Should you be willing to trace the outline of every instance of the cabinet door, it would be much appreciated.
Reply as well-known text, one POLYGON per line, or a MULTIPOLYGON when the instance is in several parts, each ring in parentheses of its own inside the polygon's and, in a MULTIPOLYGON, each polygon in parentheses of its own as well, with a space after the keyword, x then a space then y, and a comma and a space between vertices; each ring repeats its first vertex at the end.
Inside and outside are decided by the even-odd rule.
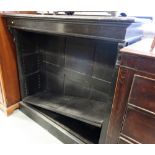
POLYGON ((151 113, 154 113, 155 115, 155 79, 150 78, 143 76, 135 75, 133 81, 132 85, 132 89, 131 89, 128 103, 134 106, 142 109, 151 113))
POLYGON ((152 114, 144 113, 144 112, 130 107, 129 109, 128 107, 127 113, 123 127, 123 129, 121 135, 127 137, 128 137, 134 141, 136 143, 149 143, 147 144, 155 143, 155 116, 151 115, 152 114))
POLYGON ((124 118, 123 129, 121 134, 130 138, 134 140, 135 142, 140 143, 155 143, 155 79, 152 79, 147 77, 136 75, 135 74, 133 81, 132 86, 129 97, 128 103, 126 116, 124 118))

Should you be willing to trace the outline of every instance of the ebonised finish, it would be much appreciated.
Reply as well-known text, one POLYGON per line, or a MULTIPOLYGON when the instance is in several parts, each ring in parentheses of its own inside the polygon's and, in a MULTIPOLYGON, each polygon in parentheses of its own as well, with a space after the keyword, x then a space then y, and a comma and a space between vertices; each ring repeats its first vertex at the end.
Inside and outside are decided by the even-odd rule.
POLYGON ((136 18, 122 17, 113 17, 91 16, 78 16, 56 15, 42 15, 14 14, 16 15, 10 14, 6 14, 7 20, 8 25, 14 28, 23 29, 21 30, 35 31, 43 33, 61 34, 64 35, 90 38, 101 39, 118 42, 129 42, 134 40, 139 39, 142 37, 142 30, 138 29, 138 27, 142 25, 142 22, 138 20, 136 22, 136 18))
MULTIPOLYGON (((44 120, 40 121, 40 117, 35 117, 39 114, 44 116, 54 123, 59 124, 59 126, 52 129, 57 133, 56 136, 60 138, 64 132, 55 131, 60 127, 64 130, 68 131, 69 130, 72 135, 79 138, 78 144, 81 140, 86 143, 105 143, 105 139, 107 127, 114 91, 115 83, 117 75, 117 69, 119 61, 117 60, 118 54, 118 48, 139 40, 143 34, 137 28, 142 24, 134 19, 122 18, 113 18, 73 16, 53 16, 31 15, 5 15, 4 17, 7 21, 9 27, 15 39, 18 59, 18 65, 22 98, 22 110, 26 113, 40 124, 44 124, 44 120), (79 124, 80 134, 76 129, 77 124, 79 124), (72 122, 74 126, 70 126, 68 122, 72 122), (87 134, 89 129, 92 133, 87 134)), ((66 143, 73 143, 69 139, 66 143)), ((42 125, 48 128, 49 124, 42 125)), ((67 132, 67 136, 71 137, 67 132)))

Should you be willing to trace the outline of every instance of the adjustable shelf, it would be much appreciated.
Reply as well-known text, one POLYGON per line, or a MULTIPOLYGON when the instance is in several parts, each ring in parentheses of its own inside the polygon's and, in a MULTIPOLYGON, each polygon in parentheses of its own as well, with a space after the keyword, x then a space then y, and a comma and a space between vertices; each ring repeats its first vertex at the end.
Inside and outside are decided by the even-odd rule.
POLYGON ((93 125, 97 127, 101 127, 104 121, 104 114, 106 110, 106 105, 105 103, 93 100, 76 97, 70 96, 62 96, 54 94, 47 92, 41 92, 34 95, 30 96, 29 96, 23 99, 23 102, 28 103, 29 103, 38 107, 52 111, 62 115, 67 116, 74 119, 79 120, 86 123, 93 125))

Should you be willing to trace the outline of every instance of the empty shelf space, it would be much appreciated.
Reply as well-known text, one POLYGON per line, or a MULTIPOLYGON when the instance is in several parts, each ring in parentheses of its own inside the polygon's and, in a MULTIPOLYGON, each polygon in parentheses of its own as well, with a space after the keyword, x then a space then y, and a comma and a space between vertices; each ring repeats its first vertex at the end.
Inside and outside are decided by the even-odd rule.
POLYGON ((93 125, 97 127, 101 127, 104 121, 104 114, 106 110, 106 107, 104 103, 99 101, 91 100, 83 98, 76 97, 70 96, 56 95, 49 92, 41 92, 34 95, 30 96, 29 96, 23 99, 24 102, 27 103, 43 108, 69 117, 93 125))
POLYGON ((45 109, 35 106, 31 105, 30 107, 31 107, 49 119, 53 122, 58 125, 64 129, 68 132, 75 136, 77 138, 84 143, 98 143, 101 129, 96 127, 82 122, 68 117, 66 117, 60 114, 55 113, 45 109))

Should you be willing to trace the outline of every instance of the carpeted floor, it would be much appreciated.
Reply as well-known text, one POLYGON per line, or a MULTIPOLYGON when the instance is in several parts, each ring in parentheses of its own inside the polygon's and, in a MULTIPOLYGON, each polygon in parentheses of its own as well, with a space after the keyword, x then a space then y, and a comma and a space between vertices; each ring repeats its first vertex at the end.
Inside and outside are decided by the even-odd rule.
POLYGON ((5 144, 9 145, 10 144, 16 143, 17 144, 59 144, 63 143, 53 136, 47 131, 32 120, 20 111, 18 110, 16 110, 12 115, 8 117, 4 115, 2 111, 0 111, 0 146, 2 142, 3 146, 5 144))

